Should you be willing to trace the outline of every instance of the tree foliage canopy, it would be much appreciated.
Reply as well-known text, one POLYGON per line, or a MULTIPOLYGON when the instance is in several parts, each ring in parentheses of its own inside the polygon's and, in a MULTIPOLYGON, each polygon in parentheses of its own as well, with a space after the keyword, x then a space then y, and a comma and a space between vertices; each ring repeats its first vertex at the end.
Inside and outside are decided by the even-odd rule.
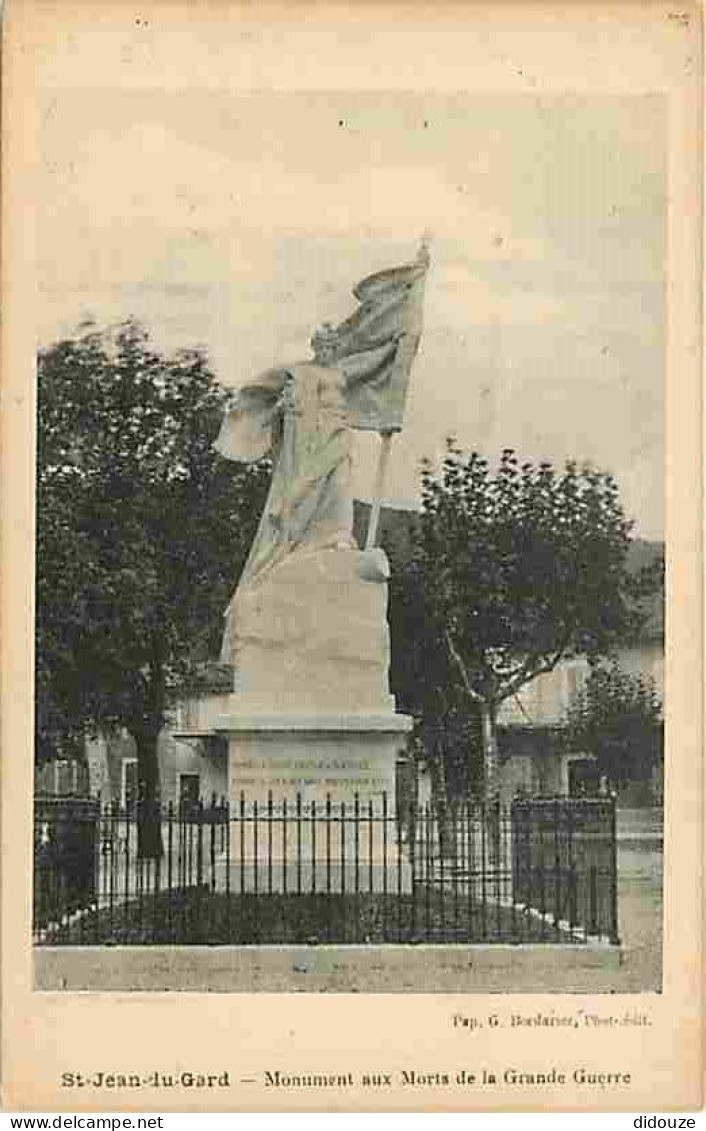
POLYGON ((161 729, 168 706, 191 684, 204 660, 217 655, 221 618, 247 554, 267 486, 268 468, 261 466, 233 468, 214 452, 211 445, 219 426, 226 393, 216 385, 203 354, 195 350, 162 357, 139 325, 129 321, 110 333, 86 327, 77 336, 56 343, 38 354, 38 400, 36 609, 38 745, 40 755, 89 731, 122 724, 133 734, 161 729))
POLYGON ((450 441, 440 472, 425 464, 422 474, 422 506, 409 563, 399 565, 393 580, 391 624, 397 644, 393 679, 403 707, 420 716, 432 730, 436 720, 481 714, 486 760, 492 755, 494 717, 500 705, 534 678, 553 669, 564 658, 581 653, 591 656, 608 653, 617 643, 634 637, 641 623, 640 600, 657 584, 654 570, 634 577, 627 568, 631 525, 623 511, 616 482, 611 476, 570 462, 559 472, 548 462, 520 462, 512 449, 504 450, 495 469, 475 451, 465 455, 450 441))
POLYGON ((663 741, 663 707, 653 683, 639 675, 631 675, 621 670, 617 662, 592 666, 585 687, 568 710, 564 730, 565 745, 569 750, 594 754, 601 771, 615 784, 644 780, 649 777, 653 767, 661 761, 663 741))

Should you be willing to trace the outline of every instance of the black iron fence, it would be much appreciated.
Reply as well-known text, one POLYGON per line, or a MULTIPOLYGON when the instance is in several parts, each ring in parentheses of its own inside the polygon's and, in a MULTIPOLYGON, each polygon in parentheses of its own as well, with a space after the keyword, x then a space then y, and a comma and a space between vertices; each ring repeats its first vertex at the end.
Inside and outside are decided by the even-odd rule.
POLYGON ((34 939, 43 945, 208 945, 445 943, 579 943, 598 937, 618 942, 614 800, 517 801, 507 808, 492 802, 406 808, 402 816, 384 795, 376 802, 355 797, 349 802, 311 801, 298 797, 282 800, 222 802, 99 808, 96 802, 36 802, 34 939), (142 852, 159 841, 162 852, 147 859, 142 852))
POLYGON ((580 924, 589 935, 605 934, 611 942, 618 943, 616 805, 613 797, 565 801, 561 799, 517 799, 511 806, 513 853, 513 898, 519 904, 533 908, 543 916, 549 911, 560 924, 580 924))

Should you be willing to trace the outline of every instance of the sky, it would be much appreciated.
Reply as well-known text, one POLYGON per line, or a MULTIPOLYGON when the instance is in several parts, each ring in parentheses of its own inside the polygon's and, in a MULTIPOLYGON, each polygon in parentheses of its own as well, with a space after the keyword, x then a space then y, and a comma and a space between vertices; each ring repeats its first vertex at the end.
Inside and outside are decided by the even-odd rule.
MULTIPOLYGON (((46 345, 90 317, 100 325, 131 315, 144 322, 162 349, 199 345, 206 349, 219 382, 235 387, 265 367, 306 358, 311 331, 323 321, 337 321, 355 309, 351 289, 365 274, 413 259, 422 230, 432 231, 432 262, 426 289, 424 334, 413 372, 403 433, 394 440, 385 494, 391 505, 416 505, 419 461, 442 453, 446 435, 495 459, 504 447, 514 447, 523 458, 586 461, 615 474, 638 536, 664 536, 664 329, 666 170, 664 105, 659 96, 605 97, 374 92, 247 93, 212 91, 79 90, 47 89, 43 102, 38 220, 39 333, 46 345)), ((372 490, 378 438, 357 434, 354 476, 355 494, 366 499, 372 490)))

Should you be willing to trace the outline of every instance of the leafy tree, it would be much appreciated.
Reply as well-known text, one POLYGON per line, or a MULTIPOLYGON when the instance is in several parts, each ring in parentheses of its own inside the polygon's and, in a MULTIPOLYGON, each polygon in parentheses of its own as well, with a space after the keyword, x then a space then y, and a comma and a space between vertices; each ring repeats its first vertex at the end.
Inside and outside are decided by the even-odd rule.
POLYGON ((662 704, 652 681, 622 672, 617 662, 592 665, 585 686, 568 709, 563 736, 566 749, 593 754, 600 770, 616 787, 631 781, 644 781, 650 777, 653 767, 661 762, 663 746, 663 713, 662 704))
POLYGON ((631 525, 624 515, 613 477, 570 462, 559 472, 548 462, 520 464, 513 450, 505 449, 495 470, 477 453, 463 454, 451 440, 439 474, 427 462, 422 469, 422 511, 414 530, 412 554, 407 564, 397 562, 392 581, 390 618, 393 643, 393 685, 400 707, 421 717, 423 729, 446 733, 445 719, 476 718, 480 731, 480 762, 471 767, 470 783, 492 794, 496 791, 497 748, 494 724, 500 704, 565 658, 580 653, 594 656, 608 652, 618 642, 632 637, 641 623, 640 600, 657 584, 654 569, 635 578, 626 567, 631 525))
MULTIPOLYGON (((224 611, 250 546, 268 482, 267 466, 233 467, 212 450, 226 395, 216 384, 202 353, 193 350, 161 357, 139 325, 129 321, 110 333, 84 327, 76 336, 41 350, 38 356, 37 557, 37 746, 39 754, 100 730, 125 727, 136 743, 140 797, 153 802, 158 792, 157 740, 170 705, 188 692, 207 658, 217 653, 224 611)), ((160 852, 158 831, 145 823, 140 830, 140 849, 144 856, 160 852)))

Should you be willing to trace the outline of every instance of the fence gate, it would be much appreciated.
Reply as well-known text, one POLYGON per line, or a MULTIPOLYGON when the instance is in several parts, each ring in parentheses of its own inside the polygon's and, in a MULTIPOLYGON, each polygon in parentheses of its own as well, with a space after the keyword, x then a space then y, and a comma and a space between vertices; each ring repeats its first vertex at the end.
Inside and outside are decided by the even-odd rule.
POLYGON ((81 915, 89 908, 97 906, 99 875, 97 850, 101 815, 99 801, 65 796, 42 796, 35 799, 34 816, 34 884, 33 917, 35 930, 46 928, 49 923, 63 923, 75 913, 81 915))

